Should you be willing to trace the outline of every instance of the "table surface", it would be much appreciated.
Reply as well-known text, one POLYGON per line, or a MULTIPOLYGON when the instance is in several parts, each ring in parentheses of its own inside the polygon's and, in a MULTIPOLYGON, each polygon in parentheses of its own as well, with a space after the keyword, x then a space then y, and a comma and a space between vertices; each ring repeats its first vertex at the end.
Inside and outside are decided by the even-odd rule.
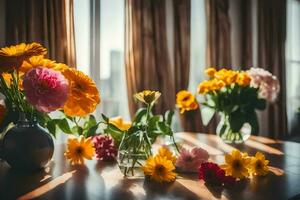
POLYGON ((181 141, 188 147, 199 146, 205 149, 209 152, 211 160, 220 164, 224 161, 224 153, 229 152, 235 147, 252 155, 257 151, 263 152, 270 161, 272 172, 264 177, 257 177, 250 180, 245 180, 230 188, 225 189, 206 186, 203 181, 199 181, 196 174, 180 174, 175 183, 162 184, 146 181, 142 178, 134 179, 124 179, 116 163, 107 163, 95 160, 86 162, 86 166, 70 166, 63 155, 65 149, 64 145, 56 146, 55 152, 52 161, 46 169, 32 174, 20 174, 9 169, 7 165, 2 163, 0 167, 0 200, 19 199, 49 199, 53 200, 64 199, 118 199, 122 200, 131 199, 174 199, 178 200, 185 199, 236 199, 240 200, 245 199, 257 200, 262 199, 300 199, 300 144, 291 142, 283 142, 261 137, 253 136, 243 144, 235 146, 223 143, 218 137, 214 135, 186 133, 176 133, 176 139, 181 141))

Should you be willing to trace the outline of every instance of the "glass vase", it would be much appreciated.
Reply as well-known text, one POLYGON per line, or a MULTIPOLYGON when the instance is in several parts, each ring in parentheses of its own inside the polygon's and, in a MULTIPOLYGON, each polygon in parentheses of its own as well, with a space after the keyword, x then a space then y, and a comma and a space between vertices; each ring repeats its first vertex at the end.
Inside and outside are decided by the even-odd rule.
POLYGON ((216 131, 218 136, 226 143, 234 144, 238 144, 242 143, 248 139, 250 137, 252 128, 250 124, 246 122, 244 123, 243 124, 239 131, 234 131, 229 122, 229 115, 223 114, 225 113, 220 113, 221 119, 217 127, 217 129, 216 131))

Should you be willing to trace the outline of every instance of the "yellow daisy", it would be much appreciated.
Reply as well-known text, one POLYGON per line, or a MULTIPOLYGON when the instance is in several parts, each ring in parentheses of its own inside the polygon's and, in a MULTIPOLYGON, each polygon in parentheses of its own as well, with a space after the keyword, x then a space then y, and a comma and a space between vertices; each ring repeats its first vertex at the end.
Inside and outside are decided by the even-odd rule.
POLYGON ((175 163, 177 158, 173 154, 169 149, 163 146, 158 150, 158 152, 157 156, 164 157, 165 157, 169 160, 173 162, 171 163, 175 163))
POLYGON ((73 68, 69 68, 65 70, 64 69, 63 73, 65 77, 69 80, 70 90, 70 94, 67 101, 64 106, 63 109, 66 115, 71 116, 85 116, 88 114, 92 113, 96 108, 96 107, 100 102, 100 95, 96 85, 93 80, 82 72, 77 70, 73 68))
POLYGON ((175 166, 173 165, 172 161, 167 159, 166 157, 156 156, 154 157, 150 156, 147 160, 145 164, 142 168, 143 171, 145 175, 150 177, 151 179, 156 181, 159 182, 170 182, 174 181, 177 175, 177 174, 173 172, 175 170, 175 166))
POLYGON ((72 165, 77 164, 84 164, 84 159, 86 159, 91 160, 95 153, 95 150, 93 146, 92 139, 93 138, 88 138, 86 139, 82 136, 78 137, 80 138, 69 138, 68 141, 67 146, 67 150, 64 155, 66 156, 66 158, 70 160, 70 162, 72 165))
POLYGON ((144 91, 134 94, 134 97, 138 100, 146 104, 148 104, 155 103, 157 100, 161 95, 161 93, 157 91, 145 90, 144 91))
POLYGON ((124 121, 122 117, 120 116, 116 116, 118 117, 111 118, 109 119, 109 123, 113 124, 114 125, 119 128, 119 129, 123 131, 127 131, 131 126, 131 122, 128 122, 124 121))
POLYGON ((5 72, 15 68, 19 68, 22 64, 23 61, 33 56, 44 55, 47 53, 47 50, 41 45, 37 43, 33 43, 29 44, 21 43, 21 44, 13 46, 1 48, 0 51, 0 70, 1 72, 5 72))
POLYGON ((178 92, 176 96, 176 102, 177 106, 180 110, 180 113, 184 113, 186 111, 194 110, 198 108, 198 104, 194 95, 190 92, 185 90, 182 90, 178 92))
POLYGON ((239 151, 235 149, 229 154, 226 154, 225 157, 225 164, 220 166, 222 167, 221 168, 225 170, 226 174, 226 175, 241 179, 249 176, 249 174, 248 170, 250 162, 250 158, 248 156, 244 155, 239 151))
POLYGON ((262 152, 258 152, 254 155, 256 156, 251 157, 250 167, 249 169, 251 174, 254 175, 258 176, 262 176, 266 175, 269 171, 269 166, 268 168, 269 160, 266 160, 264 154, 260 153, 262 152))

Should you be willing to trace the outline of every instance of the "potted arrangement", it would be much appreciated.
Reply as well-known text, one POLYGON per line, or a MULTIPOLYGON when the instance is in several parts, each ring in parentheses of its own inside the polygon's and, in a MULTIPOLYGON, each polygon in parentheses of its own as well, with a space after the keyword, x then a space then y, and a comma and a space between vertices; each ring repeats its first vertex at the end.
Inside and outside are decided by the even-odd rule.
POLYGON ((23 44, 7 47, 0 49, 0 91, 5 97, 5 106, 2 110, 1 135, 2 139, 0 149, 0 155, 12 168, 16 168, 22 170, 35 170, 44 167, 52 157, 54 148, 52 137, 48 134, 48 130, 54 137, 58 126, 63 132, 70 133, 77 133, 84 130, 75 129, 71 130, 66 119, 74 120, 76 116, 84 116, 94 111, 97 105, 100 101, 99 93, 94 82, 87 76, 81 72, 66 65, 44 58, 47 50, 38 43, 23 44), (57 110, 62 111, 63 115, 68 116, 60 119, 52 119, 49 114, 57 110))
MULTIPOLYGON (((204 125, 207 125, 216 112, 220 115, 220 121, 217 127, 216 133, 227 143, 241 143, 249 138, 250 134, 257 134, 259 130, 259 126, 257 118, 256 110, 264 110, 266 106, 266 102, 274 102, 279 92, 279 83, 276 77, 266 70, 259 68, 252 68, 247 71, 237 71, 225 69, 217 70, 214 68, 208 68, 205 72, 209 79, 210 80, 205 80, 199 84, 197 93, 202 96, 202 100, 200 101, 202 118, 204 125)), ((196 99, 192 94, 187 91, 184 92, 188 94, 188 98, 184 99, 183 90, 177 94, 177 103, 179 108, 184 111, 187 110, 192 110, 197 108, 196 99)))

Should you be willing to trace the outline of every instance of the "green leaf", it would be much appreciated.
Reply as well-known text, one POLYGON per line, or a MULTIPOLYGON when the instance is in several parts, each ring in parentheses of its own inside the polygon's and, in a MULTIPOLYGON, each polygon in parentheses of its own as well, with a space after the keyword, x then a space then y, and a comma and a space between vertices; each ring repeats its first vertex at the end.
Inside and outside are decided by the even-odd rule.
POLYGON ((162 118, 162 116, 161 115, 158 115, 154 116, 149 119, 148 126, 150 130, 155 130, 157 126, 157 122, 159 122, 162 118))
POLYGON ((215 110, 207 106, 201 106, 200 112, 201 111, 202 122, 206 127, 214 115, 215 114, 215 110))
POLYGON ((147 113, 147 109, 145 108, 141 108, 136 112, 134 121, 137 123, 141 122, 143 117, 146 116, 147 113))
POLYGON ((96 135, 96 132, 98 128, 99 124, 99 123, 91 127, 87 130, 86 137, 88 137, 96 135))
POLYGON ((242 127, 245 122, 246 122, 245 115, 238 110, 234 112, 229 115, 229 120, 230 126, 233 132, 238 132, 242 127))
POLYGON ((165 120, 168 125, 171 126, 172 122, 172 119, 174 114, 174 110, 168 110, 167 112, 166 110, 165 116, 165 120))
POLYGON ((163 122, 158 122, 157 124, 158 130, 162 132, 164 136, 165 135, 170 135, 171 137, 172 133, 172 130, 168 125, 163 122))
POLYGON ((102 113, 101 115, 104 121, 107 123, 109 122, 109 118, 107 117, 102 113))
POLYGON ((259 125, 257 116, 255 111, 252 111, 254 112, 248 114, 247 117, 247 121, 251 126, 251 134, 258 134, 259 132, 259 125))
POLYGON ((46 126, 48 130, 50 133, 51 134, 55 137, 56 137, 56 125, 55 121, 51 120, 52 121, 48 121, 46 126))
POLYGON ((81 135, 83 134, 83 130, 82 127, 78 126, 73 126, 75 127, 72 127, 71 131, 72 129, 72 133, 76 134, 81 135))
MULTIPOLYGON (((57 121, 57 124, 58 126, 64 133, 71 134, 73 133, 71 129, 67 120, 68 119, 63 118, 65 119, 61 119, 57 121)), ((56 120, 55 121, 56 123, 56 120)))
POLYGON ((266 107, 266 100, 264 99, 257 99, 257 101, 255 103, 255 108, 259 109, 260 110, 264 110, 266 107))
POLYGON ((103 131, 106 133, 111 135, 117 144, 119 144, 121 141, 122 137, 124 133, 123 131, 122 131, 118 128, 112 124, 108 124, 107 128, 103 131))

